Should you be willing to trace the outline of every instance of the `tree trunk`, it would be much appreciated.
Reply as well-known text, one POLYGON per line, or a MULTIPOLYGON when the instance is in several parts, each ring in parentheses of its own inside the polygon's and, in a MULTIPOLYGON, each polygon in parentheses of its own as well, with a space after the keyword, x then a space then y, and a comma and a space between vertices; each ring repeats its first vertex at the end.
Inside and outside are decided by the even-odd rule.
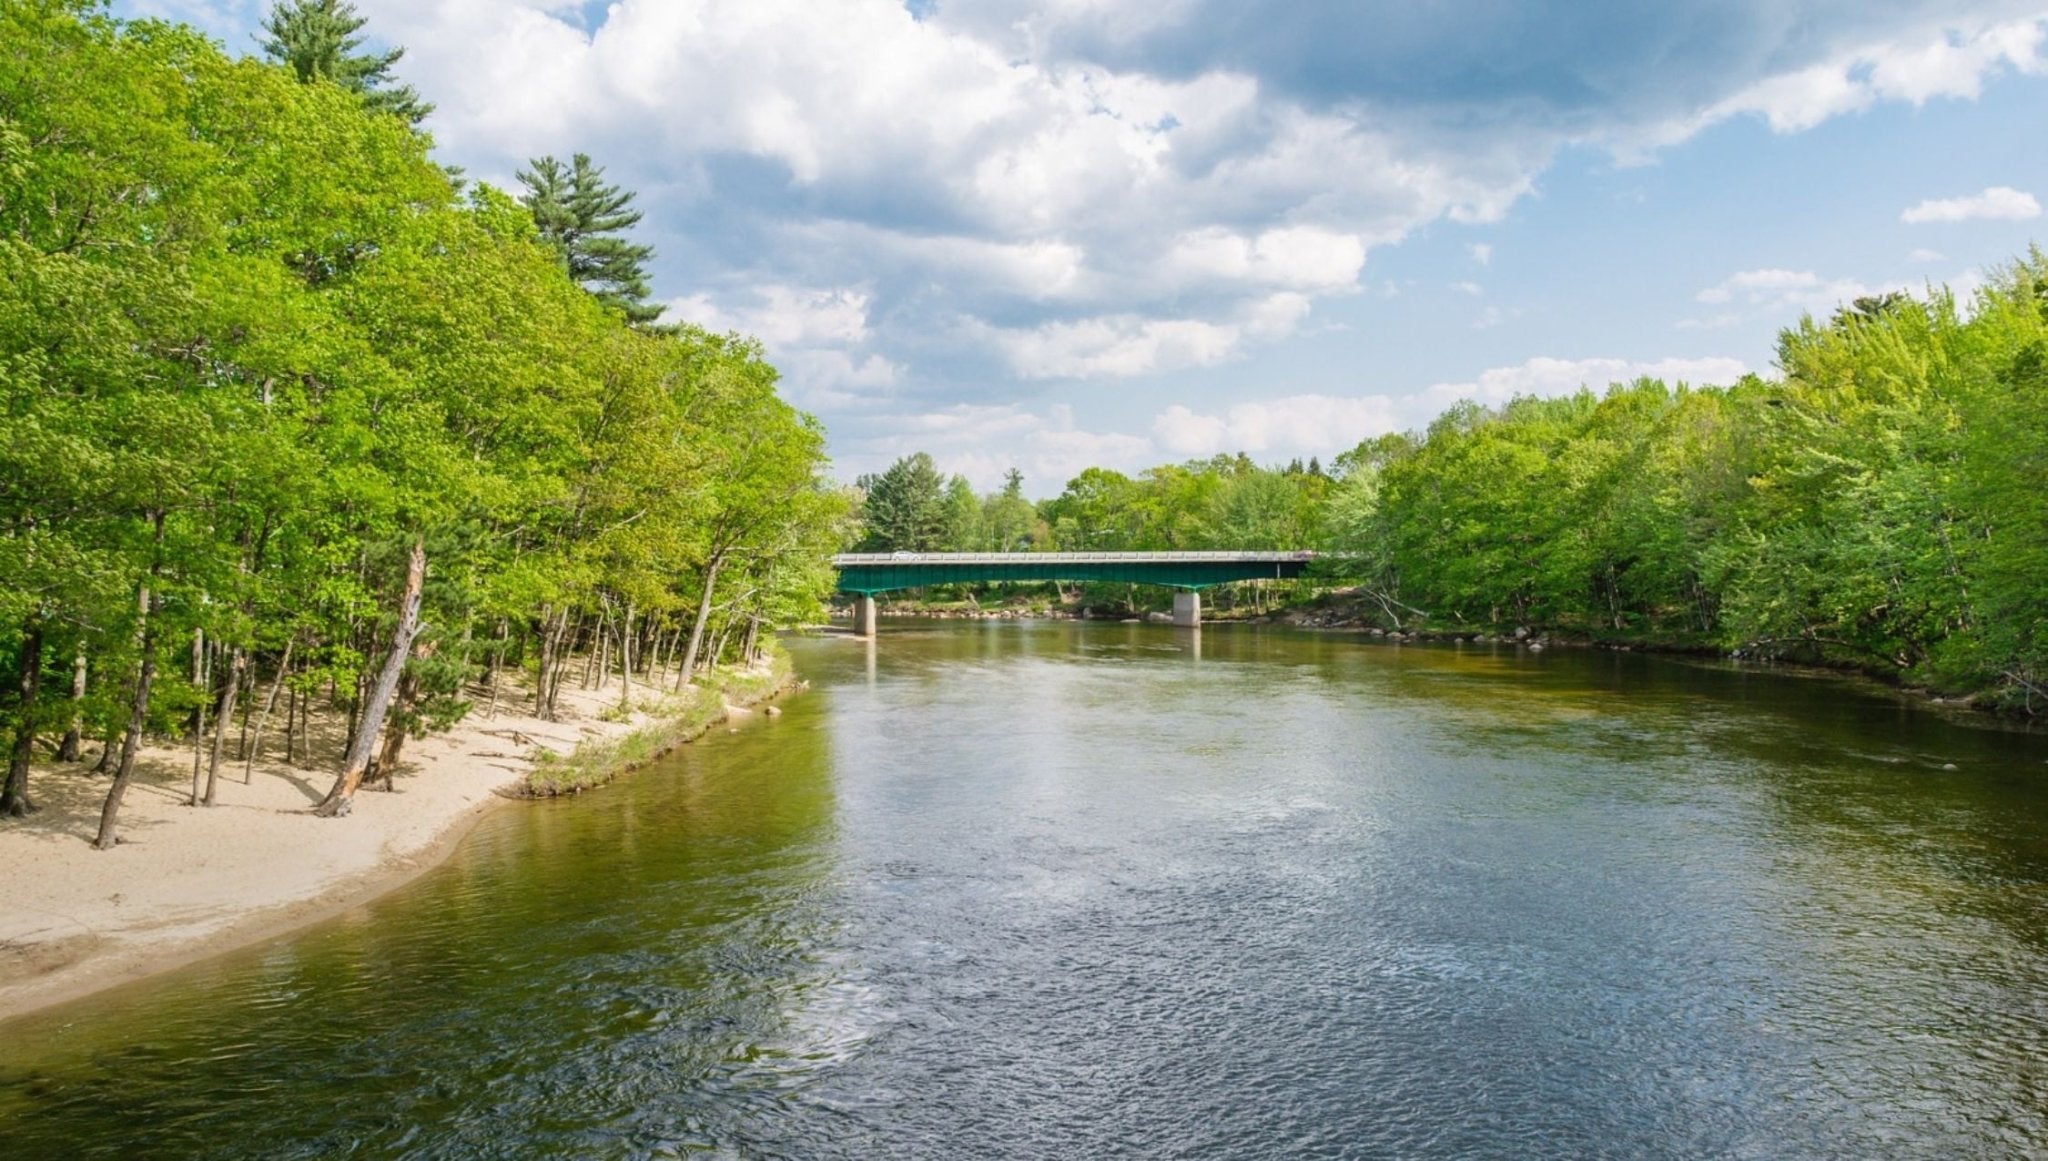
MULTIPOLYGON (((211 688, 206 681, 205 655, 206 641, 203 628, 195 628, 193 637, 191 679, 192 686, 203 691, 211 688)), ((189 721, 196 733, 203 733, 205 725, 205 708, 207 699, 202 696, 194 708, 189 721)), ((195 749, 195 781, 196 785, 197 753, 195 749)))
POLYGON ((313 811, 319 817, 343 817, 351 810, 353 796, 361 782, 418 629, 425 562, 423 542, 416 540, 412 547, 405 589, 401 600, 400 617, 385 663, 366 699, 360 723, 344 759, 342 771, 325 799, 313 811))
POLYGON ((620 708, 630 708, 632 692, 634 661, 634 606, 630 600, 625 603, 620 642, 622 690, 620 708))
POLYGON ((203 767, 203 741, 207 724, 208 699, 205 695, 211 688, 204 684, 204 666, 199 654, 203 646, 203 632, 195 630, 195 675, 194 684, 200 688, 202 695, 194 709, 193 738, 192 789, 187 806, 201 806, 203 791, 202 779, 203 767))
MULTIPOLYGON (((245 761, 249 753, 253 713, 256 700, 252 695, 248 700, 240 703, 240 722, 236 749, 234 761, 245 761)), ((256 664, 252 657, 240 657, 236 667, 241 670, 249 692, 253 695, 256 676, 256 664)))
POLYGON ((553 610, 544 604, 542 611, 537 674, 534 690, 536 717, 544 717, 547 704, 548 673, 553 660, 553 610))
POLYGON ((607 675, 601 671, 609 665, 610 624, 607 607, 601 611, 587 650, 582 672, 581 688, 587 691, 592 688, 594 668, 598 671, 596 675, 597 685, 601 688, 607 675))
POLYGON ((122 799, 133 772, 134 760, 147 719, 151 686, 156 668, 155 624, 152 616, 153 586, 161 571, 161 551, 164 534, 165 515, 160 510, 153 515, 157 548, 148 577, 138 587, 138 672, 127 729, 122 741, 119 762, 102 811, 99 828, 93 844, 96 850, 110 850, 117 844, 116 825, 122 799))
POLYGON ((569 613, 566 608, 556 611, 544 609, 540 666, 535 692, 536 701, 535 710, 536 716, 549 721, 554 720, 556 700, 565 665, 562 655, 563 637, 567 629, 569 613))
POLYGON ((237 697, 246 671, 247 660, 244 652, 239 646, 232 650, 229 677, 221 696, 221 702, 216 713, 216 723, 202 804, 209 807, 215 805, 219 766, 222 760, 227 724, 233 720, 237 697))
POLYGON ((717 666, 724 656, 724 651, 733 627, 733 621, 729 616, 721 626, 719 632, 706 656, 705 663, 708 668, 717 666))
POLYGON ((554 650, 553 675, 546 685, 546 699, 543 716, 546 720, 553 721, 557 718, 559 692, 567 674, 568 658, 565 646, 570 626, 571 612, 566 607, 557 614, 558 625, 554 650))
POLYGON ((409 731, 406 727, 406 719, 417 701, 418 679, 409 674, 401 678, 398 694, 395 699, 396 713, 391 716, 384 731, 383 746, 365 779, 364 788, 376 787, 387 792, 395 789, 394 776, 409 731))
POLYGON ((677 688, 689 683, 695 671, 705 629, 713 600, 716 578, 722 563, 722 556, 714 556, 708 561, 703 590, 696 618, 692 626, 689 640, 678 679, 677 688))
POLYGON ((664 679, 667 667, 673 660, 673 656, 680 637, 680 633, 658 630, 655 637, 649 674, 649 684, 658 688, 664 679))
MULTIPOLYGON (((256 719, 250 742, 245 755, 245 786, 252 780, 254 762, 260 754, 263 731, 288 674, 295 638, 288 639, 286 648, 280 660, 277 672, 261 710, 256 719)), ((287 753, 287 763, 291 756, 287 753)))
POLYGON ((0 786, 0 816, 23 817, 38 809, 28 795, 28 778, 35 736, 37 701, 40 681, 43 628, 39 620, 32 617, 24 624, 17 691, 17 707, 19 713, 4 786, 0 786))
POLYGON ((504 661, 508 628, 506 620, 501 617, 498 622, 497 640, 495 645, 489 683, 490 699, 486 720, 494 720, 498 706, 500 689, 500 677, 504 661))
POLYGON ((87 687, 87 654, 81 644, 75 656, 71 696, 73 713, 69 727, 61 743, 58 756, 60 760, 71 762, 81 761, 82 755, 82 720, 80 711, 87 687))

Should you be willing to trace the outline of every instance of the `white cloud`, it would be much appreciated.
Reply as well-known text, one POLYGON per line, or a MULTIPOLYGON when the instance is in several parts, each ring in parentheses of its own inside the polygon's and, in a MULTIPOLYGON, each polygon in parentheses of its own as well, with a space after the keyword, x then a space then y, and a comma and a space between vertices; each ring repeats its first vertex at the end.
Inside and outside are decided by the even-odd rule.
POLYGON ((1930 263, 1946 261, 1946 256, 1940 252, 1925 248, 1916 248, 1907 255, 1907 261, 1918 264, 1930 263))
POLYGON ((1263 286, 1330 292, 1354 288, 1366 257, 1366 243, 1355 235, 1314 227, 1278 228, 1250 237, 1216 226, 1187 233, 1176 239, 1165 261, 1171 270, 1197 280, 1228 280, 1263 286))
POLYGON ((1003 332, 1000 338, 1015 373, 1026 379, 1061 378, 1121 378, 1221 363, 1236 353, 1241 336, 1239 328, 1192 319, 1151 319, 1130 315, 1096 317, 1073 322, 1051 322, 1029 330, 1003 332))
POLYGON ((856 287, 817 288, 767 284, 752 291, 756 301, 743 307, 724 307, 702 294, 671 301, 669 316, 715 331, 735 330, 757 338, 770 348, 865 342, 869 337, 868 316, 869 293, 856 287))
POLYGON ((1480 284, 1468 280, 1451 283, 1451 289, 1470 296, 1479 296, 1484 293, 1484 289, 1480 284))
POLYGON ((1184 317, 1156 318, 1133 314, 1102 315, 1071 321, 1055 321, 1024 329, 985 328, 1005 354, 1015 374, 1026 379, 1073 378, 1079 379, 1124 378, 1219 364, 1241 356, 1248 340, 1271 342, 1290 336, 1312 307, 1308 295, 1281 291, 1245 304, 1226 322, 1184 317))
POLYGON ((735 331, 759 339, 780 370, 794 402, 805 408, 823 408, 847 403, 895 385, 902 371, 899 365, 878 353, 861 351, 874 338, 868 324, 870 294, 860 287, 807 287, 771 284, 754 288, 740 305, 724 303, 702 294, 671 300, 665 319, 691 323, 713 332, 735 331))
POLYGON ((1163 451, 1184 458, 1235 452, 1282 456, 1326 455, 1352 447, 1362 439, 1395 429, 1392 399, 1383 395, 1348 397, 1307 394, 1233 405, 1221 414, 1201 414, 1176 403, 1156 418, 1151 431, 1163 451))
POLYGON ((1077 427, 1071 405, 1053 404, 1042 414, 1014 404, 960 404, 925 412, 873 417, 870 437, 855 440, 856 450, 841 457, 840 470, 846 477, 882 469, 909 450, 929 450, 944 472, 963 474, 983 491, 998 486, 1009 467, 1022 469, 1032 494, 1049 495, 1085 467, 1098 466, 1133 473, 1163 462, 1243 451, 1267 462, 1314 455, 1329 458, 1374 435, 1424 425, 1446 407, 1463 399, 1494 406, 1520 396, 1556 396, 1649 376, 1669 383, 1728 384, 1749 372, 1742 360, 1726 357, 1647 360, 1535 358, 1513 366, 1488 369, 1469 381, 1439 383, 1416 393, 1348 396, 1301 394, 1235 404, 1214 413, 1175 403, 1155 416, 1147 434, 1088 431, 1077 427))
POLYGON ((1468 246, 1468 253, 1472 261, 1481 266, 1489 266, 1494 248, 1490 244, 1482 243, 1475 243, 1468 246))
POLYGON ((1006 472, 1013 467, 1023 471, 1030 495, 1055 495, 1067 480, 1091 465, 1135 472, 1159 459, 1155 444, 1145 436, 1081 430, 1076 425, 1071 407, 1057 403, 1040 414, 1013 404, 989 405, 959 404, 934 411, 878 417, 875 437, 856 441, 856 451, 842 457, 838 469, 845 478, 882 470, 910 449, 929 451, 943 472, 963 475, 984 492, 999 487, 1006 472))
POLYGON ((1820 63, 1762 77, 1738 91, 1695 112, 1643 131, 1625 131, 1615 137, 1621 154, 1639 161, 1644 151, 1682 141, 1709 127, 1740 116, 1761 116, 1775 133, 1805 132, 1834 117, 1860 112, 1882 101, 1903 101, 1918 105, 1939 97, 1975 100, 1987 78, 2005 70, 2039 74, 2048 63, 2040 53, 2044 38, 2043 17, 2037 14, 2019 20, 1970 22, 1962 15, 1921 30, 1894 32, 1884 39, 1841 52, 1820 63))
POLYGON ((1905 210, 1901 215, 1901 221, 1908 224, 1953 223, 1977 220, 2011 221, 2030 220, 2041 215, 2043 208, 2032 194, 2009 187, 2001 186, 1988 188, 1976 195, 1946 199, 1927 200, 1905 210))
POLYGON ((1571 394, 1584 386, 1598 390, 1610 384, 1629 382, 1645 376, 1671 383, 1682 381, 1694 384, 1729 384, 1749 371, 1741 360, 1729 357, 1675 358, 1647 361, 1612 358, 1563 359, 1539 356, 1516 365, 1486 370, 1471 381, 1437 383, 1421 392, 1400 398, 1395 409, 1404 423, 1422 423, 1456 402, 1467 400, 1494 406, 1520 396, 1552 397, 1571 394))
POLYGON ((1827 279, 1811 271, 1797 271, 1779 268, 1764 268, 1736 273, 1717 285, 1698 291, 1696 301, 1711 305, 1738 304, 1766 312, 1802 311, 1822 312, 1858 298, 1907 289, 1905 284, 1896 282, 1872 286, 1853 279, 1827 279))

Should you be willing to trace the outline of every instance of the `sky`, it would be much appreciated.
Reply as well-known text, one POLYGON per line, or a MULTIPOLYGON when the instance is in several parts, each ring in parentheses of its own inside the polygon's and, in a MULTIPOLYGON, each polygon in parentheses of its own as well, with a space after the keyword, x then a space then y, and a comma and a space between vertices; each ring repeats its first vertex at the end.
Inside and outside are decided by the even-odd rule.
MULTIPOLYGON (((2048 0, 1664 0, 614 0, 356 0, 373 43, 406 48, 396 73, 438 106, 427 124, 441 159, 509 190, 528 158, 588 153, 646 214, 635 237, 657 247, 651 282, 673 319, 757 336, 782 374, 784 395, 825 422, 836 474, 848 480, 921 450, 986 491, 1016 466, 1031 496, 1053 495, 1084 466, 1127 470, 1240 450, 1263 464, 1334 455, 1385 431, 1420 429, 1452 402, 1566 393, 1645 375, 1703 384, 1771 374, 1778 330, 1866 293, 1948 286, 1963 295, 2048 233, 2048 0)), ((246 53, 267 1, 116 0, 116 14, 179 19, 246 53)))

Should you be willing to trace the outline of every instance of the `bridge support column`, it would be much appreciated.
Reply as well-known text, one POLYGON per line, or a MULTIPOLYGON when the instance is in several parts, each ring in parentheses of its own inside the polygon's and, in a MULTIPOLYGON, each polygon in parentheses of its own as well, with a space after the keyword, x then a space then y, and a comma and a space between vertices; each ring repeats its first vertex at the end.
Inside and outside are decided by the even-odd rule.
POLYGON ((856 636, 872 637, 876 634, 877 620, 877 609, 875 598, 869 594, 860 594, 856 596, 853 608, 853 632, 856 636))
POLYGON ((1201 600, 1199 591, 1176 591, 1173 596, 1172 622, 1175 626, 1193 628, 1199 628, 1201 623, 1201 600))

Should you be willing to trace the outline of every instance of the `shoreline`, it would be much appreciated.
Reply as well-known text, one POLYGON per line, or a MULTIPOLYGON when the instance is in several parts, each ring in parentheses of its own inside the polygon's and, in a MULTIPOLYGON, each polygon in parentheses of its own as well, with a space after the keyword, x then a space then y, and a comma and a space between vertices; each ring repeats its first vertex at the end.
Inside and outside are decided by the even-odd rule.
MULTIPOLYGON (((469 717, 449 732, 410 742, 392 791, 362 790, 346 819, 315 819, 309 808, 332 780, 341 727, 331 712, 314 714, 311 742, 318 760, 308 769, 267 754, 244 783, 242 762, 223 763, 216 807, 190 808, 191 750, 183 744, 145 746, 123 808, 119 846, 103 853, 89 846, 108 779, 88 773, 91 763, 36 762, 29 787, 42 809, 25 820, 0 820, 0 878, 14 885, 13 905, 0 915, 0 1024, 288 935, 381 899, 445 863, 488 814, 531 799, 516 792, 544 750, 566 755, 585 743, 610 743, 662 723, 689 708, 671 695, 621 716, 616 688, 562 690, 560 720, 549 722, 502 704, 495 718, 469 717)), ((739 703, 723 702, 713 719, 779 695, 788 685, 778 682, 739 703)))
MULTIPOLYGON (((1258 614, 1204 613, 1204 624, 1266 626, 1351 635, 1376 644, 1480 645, 1528 650, 1565 649, 1642 654, 1678 660, 1734 666, 1797 677, 1841 680, 1900 697, 1938 712, 1956 722, 2028 731, 2040 728, 2040 719, 1992 703, 1975 694, 1947 692, 1863 666, 1753 657, 1713 645, 1624 636, 1604 637, 1583 631, 1530 626, 1519 637, 1512 632, 1481 628, 1389 630, 1369 616, 1310 601, 1258 614)), ((1163 614, 1094 613, 1087 609, 1009 606, 920 608, 907 603, 881 607, 880 617, 946 620, 1064 620, 1106 623, 1163 623, 1163 614)))

